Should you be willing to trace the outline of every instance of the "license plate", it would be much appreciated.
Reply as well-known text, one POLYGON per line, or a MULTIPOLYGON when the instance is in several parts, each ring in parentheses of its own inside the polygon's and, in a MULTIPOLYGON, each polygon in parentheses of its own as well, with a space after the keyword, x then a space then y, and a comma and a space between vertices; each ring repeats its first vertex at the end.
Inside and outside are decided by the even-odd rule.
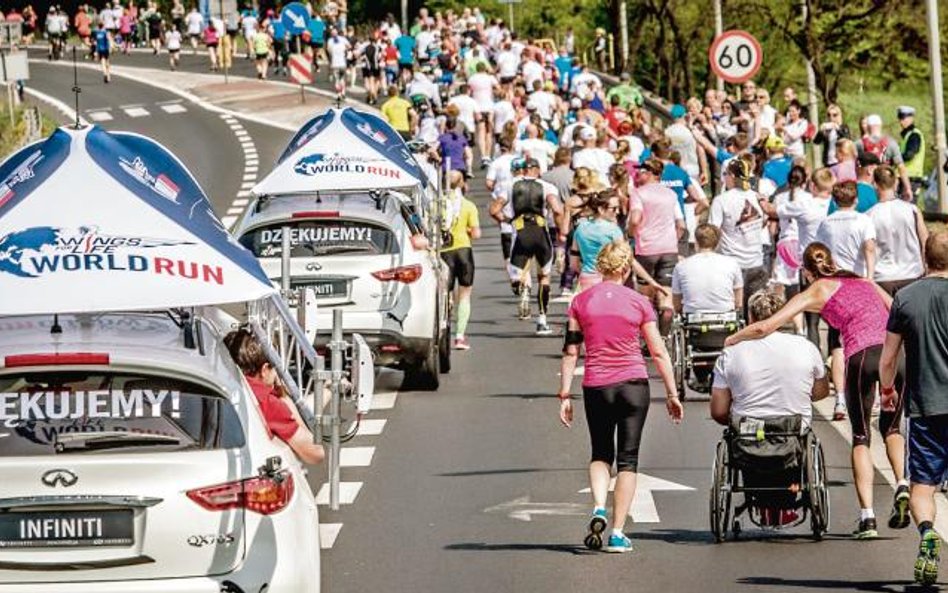
POLYGON ((305 285, 312 288, 317 299, 325 299, 343 297, 348 296, 348 286, 349 282, 346 278, 329 280, 309 282, 305 285))
POLYGON ((67 511, 6 513, 0 514, 0 548, 45 547, 114 546, 125 546, 133 544, 133 512, 129 510, 105 510, 103 511, 67 511))

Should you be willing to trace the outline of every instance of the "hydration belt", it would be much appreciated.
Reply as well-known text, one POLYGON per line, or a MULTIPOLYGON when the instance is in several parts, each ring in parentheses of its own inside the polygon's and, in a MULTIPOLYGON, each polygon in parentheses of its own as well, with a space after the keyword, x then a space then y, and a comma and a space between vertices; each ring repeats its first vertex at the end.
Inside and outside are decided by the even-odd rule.
POLYGON ((546 227, 546 219, 542 215, 532 214, 524 214, 513 219, 511 223, 515 230, 519 231, 524 229, 527 226, 535 226, 546 227))

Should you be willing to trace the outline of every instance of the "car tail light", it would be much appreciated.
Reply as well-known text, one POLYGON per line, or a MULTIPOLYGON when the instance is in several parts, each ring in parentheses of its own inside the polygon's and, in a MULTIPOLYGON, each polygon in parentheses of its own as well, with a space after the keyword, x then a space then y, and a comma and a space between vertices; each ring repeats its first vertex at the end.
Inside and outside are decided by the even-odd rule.
POLYGON ((206 510, 218 511, 240 508, 264 515, 276 514, 288 505, 293 495, 294 483, 292 475, 286 472, 280 474, 280 479, 264 476, 256 477, 186 491, 188 497, 206 510))
POLYGON ((340 214, 339 211, 301 211, 292 213, 292 218, 339 218, 340 214))
POLYGON ((422 274, 422 268, 420 264, 413 264, 415 265, 404 266, 373 272, 372 276, 380 281, 395 281, 408 284, 418 280, 422 274))
POLYGON ((109 353, 73 352, 60 352, 58 353, 44 353, 9 355, 4 358, 4 366, 8 368, 41 366, 74 365, 109 365, 110 361, 109 353))

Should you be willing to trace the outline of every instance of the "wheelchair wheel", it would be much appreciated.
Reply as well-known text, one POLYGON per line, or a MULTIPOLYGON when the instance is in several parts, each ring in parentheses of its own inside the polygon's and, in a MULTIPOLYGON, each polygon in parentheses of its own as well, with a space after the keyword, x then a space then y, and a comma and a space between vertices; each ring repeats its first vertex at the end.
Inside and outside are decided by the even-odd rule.
POLYGON ((716 453, 712 473, 712 485, 709 499, 710 513, 710 524, 715 543, 719 543, 725 540, 730 525, 731 493, 728 442, 723 438, 717 445, 716 453))
POLYGON ((811 529, 814 539, 820 540, 827 531, 830 519, 830 501, 826 477, 823 450, 817 438, 811 433, 807 439, 805 453, 807 487, 807 495, 810 506, 810 519, 811 529))

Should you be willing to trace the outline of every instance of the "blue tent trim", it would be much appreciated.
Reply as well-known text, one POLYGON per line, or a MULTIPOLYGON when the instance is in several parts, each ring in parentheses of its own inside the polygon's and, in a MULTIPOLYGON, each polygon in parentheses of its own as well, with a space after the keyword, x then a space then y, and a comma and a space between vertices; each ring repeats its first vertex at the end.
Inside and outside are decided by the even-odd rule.
MULTIPOLYGON (((71 138, 68 133, 57 129, 50 137, 43 141, 25 147, 0 164, 0 217, 8 212, 25 199, 65 162, 70 153, 71 138)), ((63 196, 64 201, 70 196, 63 196)))
POLYGON ((352 108, 347 108, 342 111, 341 120, 347 129, 356 135, 365 139, 365 143, 385 158, 392 161, 426 185, 428 181, 426 176, 408 148, 404 140, 385 120, 369 113, 356 110, 352 108))
POLYGON ((145 202, 202 240, 226 258, 263 283, 269 285, 270 281, 253 255, 234 241, 214 214, 208 199, 192 175, 174 155, 159 143, 136 134, 108 132, 95 125, 87 134, 85 147, 94 161, 114 179, 145 202))
POLYGON ((322 132, 335 118, 335 113, 332 109, 325 113, 315 117, 308 121, 293 137, 276 162, 281 163, 313 138, 322 132))

